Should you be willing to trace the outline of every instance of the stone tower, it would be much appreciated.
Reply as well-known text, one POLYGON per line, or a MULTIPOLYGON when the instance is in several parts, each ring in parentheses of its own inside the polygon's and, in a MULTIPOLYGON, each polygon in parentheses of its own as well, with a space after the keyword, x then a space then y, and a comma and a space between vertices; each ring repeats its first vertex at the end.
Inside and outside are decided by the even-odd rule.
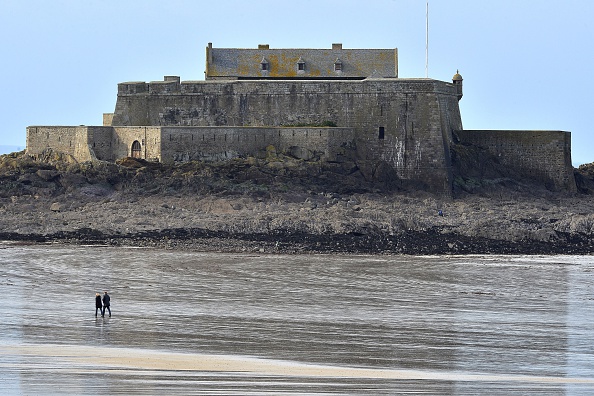
POLYGON ((456 87, 458 100, 462 99, 463 93, 463 79, 458 70, 457 71, 455 75, 454 75, 452 79, 453 83, 456 87))

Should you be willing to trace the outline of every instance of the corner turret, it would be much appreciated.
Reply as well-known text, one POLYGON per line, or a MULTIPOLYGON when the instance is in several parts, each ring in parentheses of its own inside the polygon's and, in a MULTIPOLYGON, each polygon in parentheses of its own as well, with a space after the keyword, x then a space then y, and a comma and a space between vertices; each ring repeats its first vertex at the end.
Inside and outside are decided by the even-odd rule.
POLYGON ((463 79, 458 70, 457 71, 456 73, 452 78, 453 83, 456 87, 458 100, 462 99, 463 93, 463 79))

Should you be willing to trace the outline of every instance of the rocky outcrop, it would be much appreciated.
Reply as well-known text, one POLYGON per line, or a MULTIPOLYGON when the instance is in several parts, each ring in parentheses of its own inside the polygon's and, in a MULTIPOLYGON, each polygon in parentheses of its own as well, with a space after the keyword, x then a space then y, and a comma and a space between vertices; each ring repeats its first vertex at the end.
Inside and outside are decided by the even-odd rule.
MULTIPOLYGON (((552 253, 594 253, 594 203, 590 195, 553 193, 529 180, 514 179, 511 172, 495 164, 483 164, 482 170, 472 166, 455 171, 461 181, 456 187, 456 198, 439 196, 402 182, 380 163, 323 163, 280 156, 258 159, 233 160, 217 164, 195 162, 171 166, 127 158, 115 163, 75 163, 54 153, 45 153, 43 158, 33 158, 22 153, 0 156, 0 239, 41 242, 90 243, 226 251, 381 253, 428 254, 511 253, 547 254, 552 253)), ((575 172, 589 182, 594 180, 582 167, 575 172)))
POLYGON ((589 164, 584 164, 574 171, 576 182, 577 187, 580 192, 584 194, 594 195, 594 162, 589 164))

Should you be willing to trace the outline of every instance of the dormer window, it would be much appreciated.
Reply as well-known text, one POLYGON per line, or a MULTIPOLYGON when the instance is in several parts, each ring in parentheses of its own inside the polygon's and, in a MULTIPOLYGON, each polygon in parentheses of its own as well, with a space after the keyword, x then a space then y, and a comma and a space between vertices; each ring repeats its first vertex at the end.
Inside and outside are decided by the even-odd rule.
POLYGON ((334 63, 334 71, 341 72, 342 70, 342 63, 340 59, 338 58, 337 58, 334 63))
POLYGON ((301 57, 300 57, 297 63, 297 70, 300 71, 305 71, 305 63, 301 57))
POLYGON ((260 70, 263 71, 268 71, 268 61, 264 58, 263 57, 260 63, 260 70))

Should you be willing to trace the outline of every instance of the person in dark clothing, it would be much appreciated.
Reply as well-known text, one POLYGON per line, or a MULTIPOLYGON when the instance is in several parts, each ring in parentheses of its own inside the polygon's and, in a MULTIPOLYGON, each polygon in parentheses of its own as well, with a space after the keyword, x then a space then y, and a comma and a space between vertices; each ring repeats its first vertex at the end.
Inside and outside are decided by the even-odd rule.
POLYGON ((102 299, 100 293, 96 293, 96 299, 95 297, 96 305, 96 310, 95 315, 97 318, 97 309, 103 316, 102 299))
POLYGON ((109 296, 107 291, 105 291, 104 294, 102 301, 103 301, 103 306, 102 317, 104 317, 105 311, 107 309, 109 313, 109 317, 111 317, 110 302, 110 296, 109 296))

